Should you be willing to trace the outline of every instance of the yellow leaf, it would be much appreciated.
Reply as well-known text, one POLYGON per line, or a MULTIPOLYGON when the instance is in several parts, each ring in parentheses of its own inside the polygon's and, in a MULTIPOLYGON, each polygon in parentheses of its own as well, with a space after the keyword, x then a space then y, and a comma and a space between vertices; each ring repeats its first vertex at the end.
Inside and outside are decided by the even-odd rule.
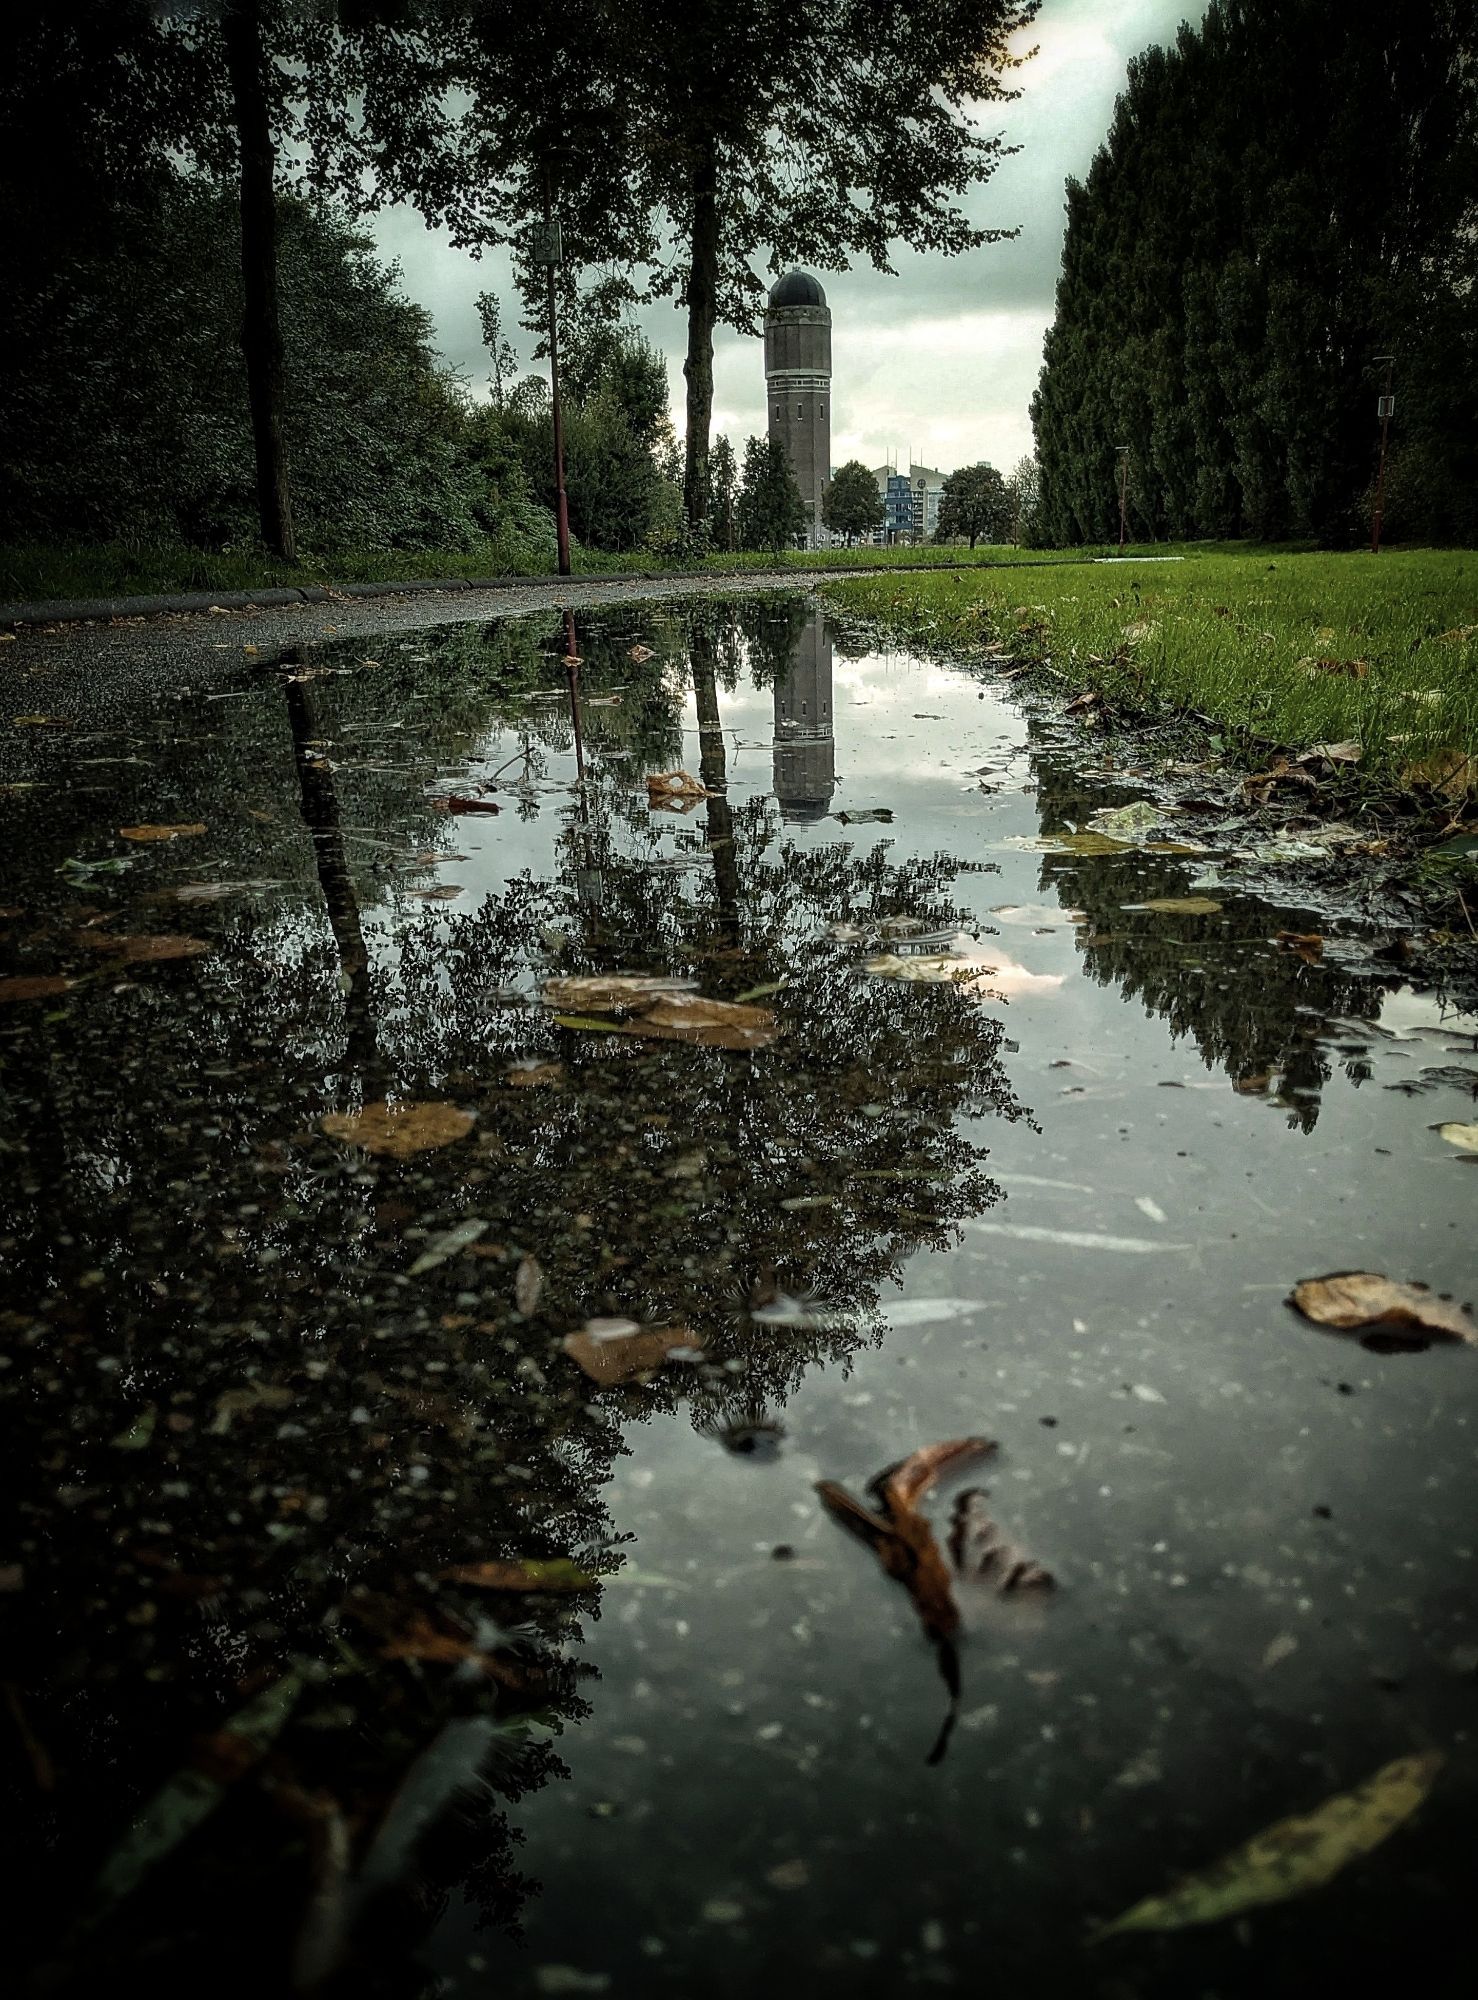
POLYGON ((1090 1943, 1132 1931, 1169 1931, 1222 1920, 1258 1906, 1279 1902, 1323 1885, 1350 1862, 1378 1846, 1421 1806, 1445 1760, 1439 1751, 1396 1759, 1355 1790, 1332 1797, 1310 1814, 1288 1818, 1271 1825, 1205 1871, 1160 1896, 1147 1898, 1092 1935, 1090 1943))
POLYGON ((1303 1315, 1318 1324, 1346 1330, 1383 1326, 1442 1335, 1478 1345, 1478 1326, 1464 1307, 1438 1296, 1421 1283, 1401 1283, 1372 1272, 1348 1272, 1302 1281, 1296 1286, 1289 1302, 1303 1315))
POLYGON ((444 1146, 466 1136, 474 1122, 472 1115, 445 1101, 392 1103, 382 1102, 368 1104, 358 1113, 329 1113, 320 1120, 320 1129, 332 1138, 390 1158, 403 1158, 444 1146))
POLYGON ((1445 1122, 1436 1128, 1440 1137, 1448 1143, 1467 1153, 1478 1153, 1478 1123, 1445 1122))

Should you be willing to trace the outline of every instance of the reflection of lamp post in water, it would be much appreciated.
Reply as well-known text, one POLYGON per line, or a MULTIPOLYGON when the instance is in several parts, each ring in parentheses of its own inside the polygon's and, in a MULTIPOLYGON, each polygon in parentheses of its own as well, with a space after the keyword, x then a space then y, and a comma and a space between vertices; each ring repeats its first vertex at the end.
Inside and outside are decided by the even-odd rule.
POLYGON ((532 235, 531 258, 535 264, 542 264, 547 271, 551 386, 551 404, 555 466, 558 573, 564 577, 571 573, 568 509, 565 483, 561 395, 559 371, 556 286, 556 272, 562 261, 562 241, 560 225, 547 207, 543 225, 535 225, 532 235))
POLYGON ((835 784, 835 751, 832 708, 832 644, 819 608, 807 621, 795 643, 785 675, 774 683, 773 785, 784 821, 820 820, 829 812, 835 784))
MULTIPOLYGON (((563 663, 566 669, 572 730, 577 770, 578 808, 587 854, 590 817, 579 688, 579 669, 581 662, 578 654, 573 611, 567 608, 564 613, 565 629, 565 651, 563 663)), ((575 868, 576 897, 582 907, 592 913, 598 913, 603 904, 604 886, 602 871, 588 861, 575 868)))

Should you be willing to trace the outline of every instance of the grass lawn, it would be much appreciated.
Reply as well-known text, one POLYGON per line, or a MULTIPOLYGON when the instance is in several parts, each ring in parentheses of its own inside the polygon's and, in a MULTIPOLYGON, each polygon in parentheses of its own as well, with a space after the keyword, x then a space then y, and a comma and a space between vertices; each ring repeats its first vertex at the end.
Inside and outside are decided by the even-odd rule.
POLYGON ((1297 751, 1322 742, 1359 741, 1364 770, 1381 777, 1433 780, 1446 765, 1452 795, 1463 789, 1457 766, 1467 757, 1469 782, 1478 768, 1478 553, 1398 550, 1380 553, 1192 553, 1181 563, 1130 562, 1022 572, 869 577, 826 586, 828 597, 910 640, 965 650, 992 646, 1123 704, 1200 711, 1261 762, 1268 742, 1297 751))
MULTIPOLYGON (((469 550, 383 550, 306 553, 296 566, 281 563, 257 549, 215 553, 168 544, 114 542, 65 546, 37 544, 0 547, 0 600, 39 602, 49 600, 379 581, 556 573, 554 551, 531 551, 526 544, 489 542, 469 550)), ((711 574, 740 576, 770 570, 915 570, 944 566, 1081 560, 1093 550, 1032 551, 1003 546, 960 547, 927 545, 883 550, 867 547, 773 554, 750 552, 712 555, 701 564, 681 565, 649 550, 619 554, 576 548, 574 572, 581 575, 625 574, 684 567, 711 574)))

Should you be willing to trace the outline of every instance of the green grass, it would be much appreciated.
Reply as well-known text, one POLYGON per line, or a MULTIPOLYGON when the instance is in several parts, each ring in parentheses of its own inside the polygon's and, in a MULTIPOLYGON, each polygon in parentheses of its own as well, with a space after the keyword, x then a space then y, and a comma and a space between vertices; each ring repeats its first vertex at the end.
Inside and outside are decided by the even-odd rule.
POLYGON ((1455 752, 1478 761, 1478 553, 1398 550, 1380 553, 1195 553, 1179 564, 1141 563, 991 574, 984 572, 859 579, 826 587, 829 598, 911 640, 965 651, 991 646, 1135 709, 1195 711, 1262 763, 1268 742, 1297 751, 1320 742, 1358 740, 1367 774, 1396 778, 1426 757, 1455 752))
MULTIPOLYGON (((61 546, 37 544, 0 547, 0 600, 28 601, 233 590, 426 578, 555 574, 554 551, 532 550, 524 543, 490 541, 471 549, 307 552, 296 566, 280 563, 259 550, 205 552, 167 543, 118 542, 61 546)), ((799 571, 906 570, 1081 560, 1093 550, 1031 551, 1004 546, 956 547, 925 546, 884 549, 865 547, 807 552, 714 554, 700 564, 683 565, 647 550, 616 554, 580 548, 573 557, 576 575, 618 575, 689 566, 696 573, 741 576, 785 568, 799 571)))

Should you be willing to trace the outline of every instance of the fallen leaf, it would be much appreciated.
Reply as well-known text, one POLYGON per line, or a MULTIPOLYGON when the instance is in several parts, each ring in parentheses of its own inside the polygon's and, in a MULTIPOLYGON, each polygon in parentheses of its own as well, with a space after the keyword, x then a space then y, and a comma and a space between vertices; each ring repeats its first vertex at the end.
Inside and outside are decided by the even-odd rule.
POLYGON ((445 1579, 480 1589, 513 1592, 569 1592, 594 1588, 598 1580, 582 1570, 567 1557, 516 1561, 485 1561, 454 1566, 440 1573, 445 1579))
POLYGON ((688 982, 612 978, 560 979, 547 982, 540 995, 545 1004, 558 1007, 609 1008, 618 1018, 603 1020, 591 1014, 559 1014, 559 1025, 588 1032, 617 1033, 744 1051, 770 1046, 781 1033, 772 1010, 751 1004, 713 999, 679 989, 688 982))
POLYGON ((948 1544, 958 1572, 988 1581, 1003 1596, 1020 1589, 1053 1588, 1054 1576, 1012 1543, 989 1515, 984 1490, 977 1488, 964 1491, 955 1502, 948 1544))
POLYGON ((537 1259, 531 1256, 524 1256, 516 1269, 514 1292, 516 1309, 525 1317, 530 1317, 537 1311, 544 1289, 544 1273, 537 1259))
POLYGON ((401 1158, 442 1147, 466 1136, 474 1124, 473 1115, 446 1101, 410 1101, 393 1104, 384 1101, 368 1104, 359 1112, 326 1114, 320 1121, 320 1129, 328 1136, 386 1157, 401 1158))
POLYGON ((1174 810, 1147 800, 1139 800, 1117 807, 1101 809, 1090 816, 1086 831, 1119 839, 1128 839, 1157 827, 1174 810))
POLYGON ((297 1673, 289 1673, 247 1704, 205 1742, 203 1764, 186 1765, 138 1809, 129 1828, 104 1863, 96 1880, 92 1905, 84 1924, 88 1929, 136 1889, 222 1802, 231 1783, 259 1763, 283 1728, 299 1698, 303 1684, 297 1673))
POLYGON ((627 657, 638 665, 656 656, 653 649, 638 643, 629 649, 627 657))
POLYGON ((949 953, 882 953, 864 960, 863 969, 871 975, 912 983, 958 984, 968 991, 988 997, 1054 991, 1063 985, 1065 975, 1035 974, 998 951, 982 946, 963 932, 955 935, 949 953))
POLYGON ((408 894, 419 899, 445 901, 453 899, 462 893, 461 885, 447 883, 420 889, 408 890, 408 894))
POLYGON ((1429 790, 1451 800, 1459 799, 1478 788, 1478 763, 1471 754, 1450 747, 1405 764, 1400 773, 1400 783, 1409 789, 1429 790))
POLYGON ((1354 764, 1361 760, 1362 746, 1358 740, 1348 739, 1343 741, 1318 743, 1298 755, 1294 761, 1300 764, 1319 761, 1354 764))
POLYGON ((686 801, 695 802, 714 795, 687 771, 679 769, 670 772, 647 775, 646 782, 650 804, 661 807, 671 807, 675 802, 686 801))
POLYGON ((1142 903, 1121 905, 1125 911, 1145 911, 1170 914, 1214 914, 1222 911, 1223 905, 1214 899, 1200 896, 1187 896, 1150 899, 1142 903))
POLYGON ((291 1406, 296 1400, 295 1392, 283 1385, 253 1381, 243 1386, 225 1391, 217 1398, 212 1421, 208 1428, 208 1435, 223 1435, 228 1432, 235 1416, 248 1414, 258 1408, 279 1409, 291 1406))
POLYGON ((209 942, 189 936, 168 934, 151 936, 134 936, 110 938, 96 935, 96 947, 109 950, 117 964, 138 964, 168 962, 199 957, 211 953, 214 948, 209 942))
POLYGON ((932 1764, 942 1759, 957 1711, 961 1680, 954 1639, 960 1620, 947 1567, 928 1520, 918 1511, 917 1502, 945 1469, 995 1451, 993 1442, 980 1438, 968 1438, 925 1447, 876 1476, 869 1489, 879 1505, 877 1513, 856 1500, 846 1489, 834 1481, 819 1481, 815 1490, 832 1517, 869 1545, 886 1573, 907 1587, 924 1630, 933 1645, 950 1700, 945 1719, 927 1760, 932 1764))
POLYGON ((54 997, 70 990, 75 983, 72 979, 59 975, 11 975, 0 977, 0 1004, 54 997))
POLYGON ((528 1059, 512 1065, 505 1074, 505 1079, 511 1086, 528 1088, 558 1086, 565 1078, 565 1066, 560 1062, 528 1059))
POLYGON ((1464 1152, 1478 1154, 1478 1123, 1446 1122, 1434 1127, 1443 1140, 1464 1152))
POLYGON ((1008 847, 1028 851, 1058 851, 1087 856, 1105 856, 1133 852, 1133 843, 1096 832, 1072 833, 1066 831, 1035 835, 1009 836, 1004 844, 1008 847))
POLYGON ((543 1004, 561 1011, 627 1013, 639 1010, 662 995, 693 990, 697 982, 660 976, 615 974, 561 977, 546 981, 539 995, 543 1004))
POLYGON ((604 1387, 614 1386, 659 1367, 674 1359, 689 1363, 702 1357, 689 1331, 680 1327, 644 1327, 631 1319, 588 1319, 580 1330, 565 1336, 562 1346, 588 1377, 604 1387))
POLYGON ((494 800, 475 798, 462 795, 442 795, 431 801, 436 808, 452 815, 487 814, 498 814, 502 807, 494 800))
POLYGON ((1345 659, 1319 657, 1299 659, 1295 664, 1308 672, 1325 673, 1355 679, 1367 678, 1370 670, 1368 661, 1361 659, 1345 659))
POLYGON ((1324 940, 1321 934, 1303 934, 1280 929, 1275 935, 1275 942, 1306 963, 1318 964, 1323 956, 1324 940))
POLYGON ((894 817, 893 809, 883 808, 848 810, 839 811, 831 816, 843 825, 877 823, 892 824, 894 817))
POLYGON ((68 726, 64 718, 39 713, 13 716, 12 725, 16 727, 31 726, 45 726, 64 727, 68 726))
POLYGON ((1377 1847, 1416 1811, 1426 1798, 1445 1760, 1441 1752, 1428 1752, 1394 1760, 1353 1791, 1334 1796, 1311 1813, 1278 1821, 1207 1869, 1160 1896, 1147 1898, 1092 1934, 1091 1943, 1129 1932, 1164 1932, 1219 1921, 1257 1907, 1280 1902, 1323 1885, 1349 1863, 1377 1847))
POLYGON ((170 825, 160 824, 144 824, 118 829, 120 837, 136 843, 168 842, 178 838, 198 836, 205 833, 207 829, 205 823, 183 823, 170 825))
POLYGON ((411 1266, 408 1275, 416 1277, 438 1267, 479 1239, 486 1231, 489 1225, 486 1219, 471 1217, 433 1238, 411 1266))
POLYGON ((1343 1330, 1383 1327, 1406 1330, 1419 1336, 1434 1334, 1478 1345, 1478 1328, 1466 1308, 1431 1292, 1423 1283, 1401 1283, 1372 1272, 1348 1272, 1307 1280, 1297 1283, 1288 1302, 1315 1324, 1343 1330))
POLYGON ((381 1658, 460 1666, 471 1665, 499 1684, 519 1691, 527 1687, 531 1672, 503 1654, 486 1652, 463 1627, 442 1613, 433 1615, 418 1609, 407 1611, 384 1600, 368 1596, 350 1599, 345 1609, 379 1636, 381 1658))

